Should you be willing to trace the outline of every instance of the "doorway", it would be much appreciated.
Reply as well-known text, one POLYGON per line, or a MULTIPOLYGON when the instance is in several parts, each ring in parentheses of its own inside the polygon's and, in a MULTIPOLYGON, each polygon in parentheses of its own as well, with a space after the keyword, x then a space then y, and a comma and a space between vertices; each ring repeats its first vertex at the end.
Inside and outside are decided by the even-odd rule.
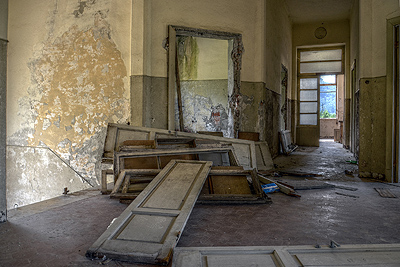
POLYGON ((191 28, 171 25, 169 29, 168 95, 168 129, 192 132, 219 132, 225 137, 236 137, 239 130, 240 120, 240 110, 239 106, 241 57, 243 52, 242 38, 241 34, 191 28))
POLYGON ((297 77, 298 99, 299 103, 298 108, 298 122, 296 129, 297 144, 303 146, 319 146, 319 142, 321 134, 321 118, 328 122, 336 124, 338 112, 338 81, 344 81, 344 46, 333 47, 305 48, 298 49, 298 57, 297 66, 298 72, 297 77))

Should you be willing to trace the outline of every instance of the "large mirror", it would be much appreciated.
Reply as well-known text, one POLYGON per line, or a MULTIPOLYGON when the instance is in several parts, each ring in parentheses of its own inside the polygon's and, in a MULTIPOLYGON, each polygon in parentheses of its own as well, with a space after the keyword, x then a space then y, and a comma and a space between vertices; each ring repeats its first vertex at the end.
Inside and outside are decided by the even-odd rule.
POLYGON ((240 34, 189 28, 185 27, 169 26, 169 89, 169 108, 168 121, 169 129, 190 132, 220 132, 226 137, 236 137, 239 127, 240 110, 238 104, 238 99, 240 95, 240 79, 241 57, 243 50, 240 34))

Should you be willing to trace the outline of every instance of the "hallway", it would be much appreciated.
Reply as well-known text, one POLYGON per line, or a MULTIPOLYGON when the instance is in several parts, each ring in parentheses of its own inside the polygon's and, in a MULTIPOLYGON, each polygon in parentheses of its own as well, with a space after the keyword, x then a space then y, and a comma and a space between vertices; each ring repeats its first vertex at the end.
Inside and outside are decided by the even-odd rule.
POLYGON ((388 189, 396 195, 400 197, 400 187, 369 180, 362 180, 355 175, 346 175, 345 170, 356 173, 357 166, 346 162, 354 159, 349 151, 342 148, 342 144, 331 142, 320 142, 320 147, 300 147, 289 156, 280 156, 274 159, 277 171, 295 171, 320 174, 320 177, 298 177, 292 176, 276 177, 276 179, 292 185, 296 188, 323 188, 321 189, 297 190, 301 198, 290 197, 281 193, 275 193, 269 194, 272 200, 272 204, 247 206, 216 206, 196 205, 180 240, 178 246, 271 246, 294 245, 327 245, 332 239, 341 244, 361 244, 400 243, 400 230, 398 226, 400 222, 400 198, 382 198, 374 188, 383 188, 388 189), (337 188, 329 187, 336 184, 337 188))
MULTIPOLYGON (((319 173, 320 177, 273 177, 287 183, 291 183, 298 187, 308 184, 323 185, 328 188, 319 189, 297 190, 301 198, 291 197, 278 192, 270 194, 272 204, 242 205, 195 205, 177 247, 235 246, 327 245, 332 239, 341 244, 379 244, 400 243, 400 230, 398 226, 400 222, 400 198, 382 198, 374 188, 390 189, 395 195, 400 196, 400 187, 368 180, 361 180, 355 175, 345 175, 345 170, 356 172, 356 165, 345 162, 353 159, 351 153, 342 148, 341 144, 330 142, 321 142, 320 148, 309 148, 301 147, 289 156, 280 156, 273 161, 277 166, 276 171, 297 171, 319 173), (339 186, 333 189, 332 184, 339 186)), ((85 252, 104 231, 111 221, 125 209, 126 205, 99 193, 99 190, 87 190, 9 211, 9 222, 0 225, 0 266, 87 266, 98 265, 101 261, 91 261, 85 258, 85 252)), ((130 264, 112 261, 105 261, 107 266, 138 266, 130 264)))

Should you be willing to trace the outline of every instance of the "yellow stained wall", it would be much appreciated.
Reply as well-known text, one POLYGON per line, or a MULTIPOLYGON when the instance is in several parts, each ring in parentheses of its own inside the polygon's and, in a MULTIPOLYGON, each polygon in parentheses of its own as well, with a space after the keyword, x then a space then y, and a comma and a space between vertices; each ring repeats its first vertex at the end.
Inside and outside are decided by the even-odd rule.
POLYGON ((162 77, 167 77, 167 52, 162 45, 163 40, 167 37, 168 31, 168 25, 173 25, 237 33, 243 34, 243 41, 245 52, 243 56, 242 75, 242 80, 253 81, 262 81, 264 69, 263 64, 263 58, 260 56, 263 48, 262 43, 263 38, 264 12, 264 1, 260 0, 256 0, 248 1, 244 4, 242 0, 222 1, 204 0, 200 1, 194 0, 183 1, 177 0, 152 0, 150 14, 148 14, 152 19, 148 27, 151 34, 150 46, 151 48, 151 54, 149 60, 151 63, 151 76, 162 77))
MULTIPOLYGON (((245 50, 243 57, 241 77, 243 81, 251 82, 250 87, 259 88, 253 95, 262 96, 256 98, 248 97, 257 108, 265 96, 265 83, 273 92, 280 93, 280 71, 282 62, 290 70, 291 60, 291 26, 286 9, 279 0, 225 1, 197 0, 99 0, 95 1, 57 0, 9 0, 9 29, 7 117, 7 163, 10 170, 7 175, 9 199, 20 200, 19 206, 55 196, 65 187, 77 190, 97 184, 106 126, 108 122, 127 123, 142 123, 144 96, 148 88, 143 87, 139 93, 130 92, 134 75, 149 76, 157 84, 163 85, 167 75, 167 51, 162 47, 167 35, 168 24, 238 33, 242 33, 245 50), (51 192, 44 190, 35 192, 37 198, 23 195, 35 188, 45 188, 50 185, 55 190, 51 192), (44 159, 36 162, 35 157, 40 155, 44 159), (270 36, 276 36, 272 41, 270 36)), ((267 125, 263 114, 246 117, 257 126, 256 132, 267 125)))
POLYGON ((130 86, 129 82, 130 62, 131 0, 113 0, 83 1, 66 0, 62 1, 16 0, 9 2, 9 35, 7 115, 7 165, 11 171, 7 171, 7 187, 9 200, 21 192, 32 192, 33 188, 44 188, 49 184, 58 187, 57 191, 36 191, 36 196, 32 198, 21 193, 19 202, 11 201, 10 205, 16 204, 20 206, 58 195, 64 186, 76 190, 99 184, 95 174, 100 172, 100 164, 107 122, 124 123, 130 121, 130 86), (49 149, 50 153, 42 153, 47 160, 35 161, 35 147, 49 149), (68 167, 76 176, 66 175, 68 167), (60 162, 52 165, 48 160, 60 162), (50 156, 54 153, 57 157, 50 156))
POLYGON ((374 0, 358 0, 355 5, 358 10, 359 20, 352 23, 354 27, 358 26, 358 29, 354 29, 352 37, 356 39, 354 46, 352 57, 357 60, 357 79, 360 90, 360 145, 359 166, 360 176, 384 179, 391 182, 392 156, 392 113, 393 115, 392 96, 393 92, 392 81, 386 79, 392 76, 392 58, 387 58, 388 53, 387 48, 393 46, 392 40, 387 39, 388 33, 387 24, 387 20, 400 17, 399 1, 395 0, 382 1, 374 0))

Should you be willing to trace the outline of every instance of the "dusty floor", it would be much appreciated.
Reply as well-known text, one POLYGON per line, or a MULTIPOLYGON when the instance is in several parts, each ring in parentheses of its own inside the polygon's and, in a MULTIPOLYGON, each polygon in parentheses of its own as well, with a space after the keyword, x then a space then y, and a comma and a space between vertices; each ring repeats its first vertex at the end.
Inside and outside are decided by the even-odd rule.
MULTIPOLYGON (((320 174, 318 177, 308 177, 286 176, 274 178, 292 185, 297 188, 322 188, 318 189, 297 190, 301 198, 290 197, 278 192, 269 194, 274 203, 254 205, 195 205, 178 245, 182 247, 193 246, 244 246, 305 245, 328 244, 331 239, 341 244, 400 243, 400 190, 399 186, 367 180, 362 180, 357 177, 357 166, 346 162, 353 159, 352 154, 334 142, 322 142, 319 148, 298 148, 291 156, 281 156, 275 159, 276 171, 297 171, 320 174), (382 198, 374 188, 387 188, 399 198, 382 198), (345 174, 346 170, 352 172, 353 176, 345 174), (340 186, 335 188, 331 185, 340 186)), ((9 222, 0 225, 0 266, 91 266, 101 264, 101 260, 91 261, 85 258, 84 253, 102 233, 113 219, 125 209, 126 205, 102 195, 96 190, 85 191, 9 211, 9 222)), ((109 266, 140 266, 116 261, 106 261, 102 263, 109 266)))

